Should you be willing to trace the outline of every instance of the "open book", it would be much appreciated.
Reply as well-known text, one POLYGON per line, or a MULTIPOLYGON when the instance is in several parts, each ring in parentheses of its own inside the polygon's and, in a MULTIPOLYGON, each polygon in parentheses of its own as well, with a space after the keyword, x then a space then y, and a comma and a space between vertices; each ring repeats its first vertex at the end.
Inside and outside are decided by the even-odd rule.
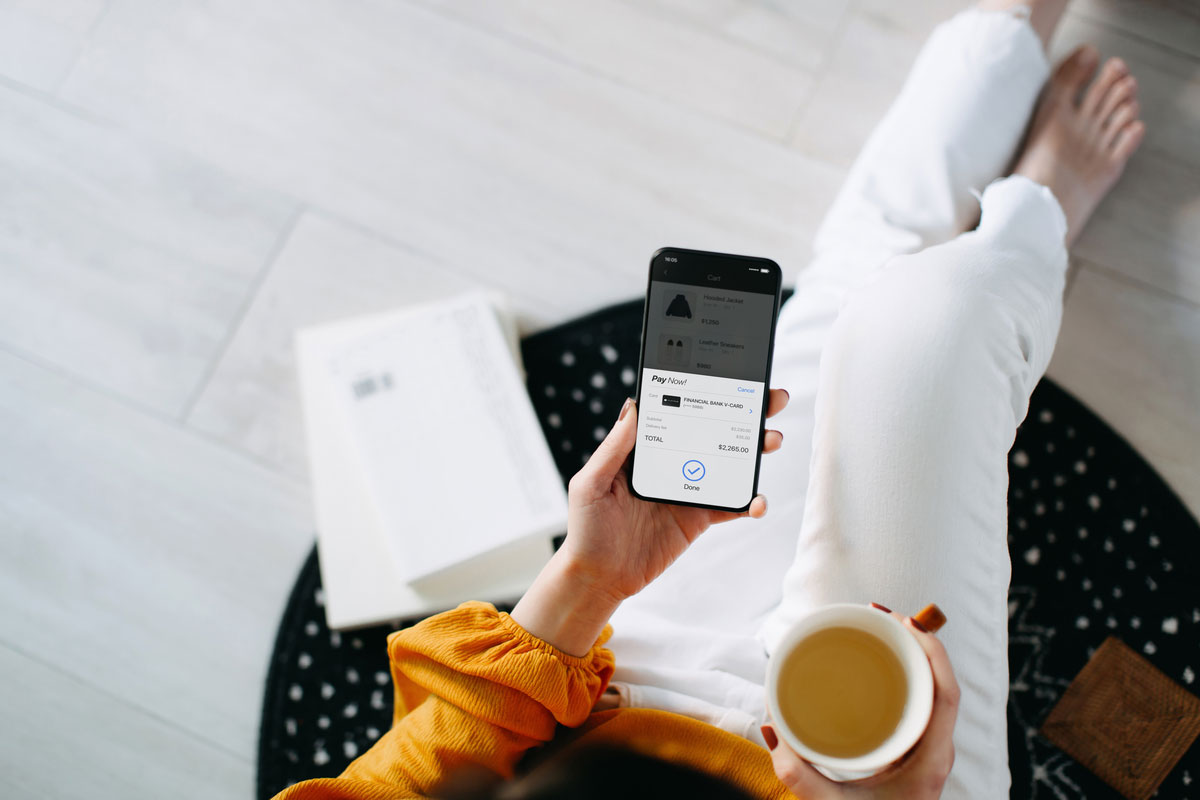
POLYGON ((507 341, 487 296, 480 292, 392 312, 298 331, 296 342, 327 619, 332 629, 358 626, 443 610, 468 599, 509 600, 521 595, 552 553, 551 538, 566 529, 566 495, 518 370, 515 343, 507 341))

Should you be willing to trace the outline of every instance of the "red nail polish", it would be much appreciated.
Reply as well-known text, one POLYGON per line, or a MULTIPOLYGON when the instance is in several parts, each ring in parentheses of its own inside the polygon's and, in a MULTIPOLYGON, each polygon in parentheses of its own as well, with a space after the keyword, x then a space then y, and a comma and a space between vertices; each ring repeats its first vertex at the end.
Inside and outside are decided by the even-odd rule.
POLYGON ((761 732, 769 750, 773 751, 778 744, 778 739, 772 727, 767 725, 761 727, 761 732))
POLYGON ((921 624, 918 620, 913 617, 909 617, 909 621, 914 627, 923 632, 927 633, 929 632, 925 626, 921 624))
POLYGON ((870 605, 886 613, 891 613, 891 609, 887 608, 887 607, 877 603, 871 601, 870 605))

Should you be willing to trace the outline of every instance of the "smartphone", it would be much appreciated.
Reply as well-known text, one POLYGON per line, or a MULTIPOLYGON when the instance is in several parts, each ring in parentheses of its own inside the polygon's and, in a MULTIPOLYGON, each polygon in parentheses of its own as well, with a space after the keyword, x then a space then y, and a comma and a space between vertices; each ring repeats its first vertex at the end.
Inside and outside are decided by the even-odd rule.
POLYGON ((744 512, 757 492, 776 322, 779 308, 782 277, 780 267, 769 259, 664 247, 651 257, 637 380, 638 422, 629 480, 632 493, 645 500, 744 512))

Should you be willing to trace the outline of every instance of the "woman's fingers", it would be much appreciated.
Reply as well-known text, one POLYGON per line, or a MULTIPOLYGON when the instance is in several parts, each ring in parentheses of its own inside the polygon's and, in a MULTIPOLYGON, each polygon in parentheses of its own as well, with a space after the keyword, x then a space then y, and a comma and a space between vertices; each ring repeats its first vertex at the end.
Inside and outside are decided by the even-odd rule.
POLYGON ((784 436, 780 431, 774 430, 765 431, 763 453, 769 453, 777 451, 782 445, 784 436))
POLYGON ((627 399, 615 425, 593 453, 584 466, 571 480, 571 488, 578 486, 584 487, 590 492, 607 492, 618 472, 622 467, 633 448, 636 437, 637 417, 636 403, 631 399, 627 399))
POLYGON ((917 640, 927 656, 932 669, 934 684, 934 700, 930 722, 924 734, 917 744, 904 759, 906 764, 911 762, 912 768, 936 773, 943 778, 948 775, 954 759, 954 752, 952 735, 956 720, 961 692, 944 646, 936 635, 923 631, 913 623, 913 618, 904 616, 893 611, 887 611, 890 615, 902 623, 917 640))
POLYGON ((751 502, 750 506, 747 513, 754 518, 762 518, 767 513, 767 501, 765 496, 760 494, 755 497, 751 502))
POLYGON ((925 753, 914 753, 914 757, 930 758, 938 762, 940 769, 948 774, 954 758, 952 735, 955 725, 961 697, 961 692, 944 646, 934 634, 924 632, 914 625, 912 618, 907 617, 905 624, 921 645, 931 664, 934 680, 934 701, 931 719, 919 747, 925 753))
POLYGON ((702 511, 706 515, 706 526, 718 524, 747 516, 758 518, 765 516, 767 509, 767 500, 765 496, 760 494, 753 498, 748 509, 741 512, 718 511, 698 509, 695 511, 702 511))
POLYGON ((793 751, 778 735, 771 726, 763 726, 763 733, 768 745, 775 743, 770 750, 774 771, 779 779, 796 797, 817 800, 837 796, 840 788, 837 783, 828 779, 793 751))
POLYGON ((769 392, 766 416, 769 418, 777 414, 785 408, 789 402, 790 396, 786 389, 773 389, 769 392))

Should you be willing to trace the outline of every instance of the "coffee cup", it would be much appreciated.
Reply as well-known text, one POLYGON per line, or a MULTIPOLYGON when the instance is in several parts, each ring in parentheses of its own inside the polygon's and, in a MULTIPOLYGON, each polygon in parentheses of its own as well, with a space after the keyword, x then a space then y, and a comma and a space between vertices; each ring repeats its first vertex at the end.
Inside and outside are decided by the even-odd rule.
MULTIPOLYGON (((767 704, 775 729, 786 744, 831 780, 844 781, 870 777, 902 758, 921 738, 931 718, 934 695, 933 673, 927 655, 915 636, 893 615, 868 605, 842 603, 818 607, 793 624, 770 656, 767 673, 767 704)), ((932 605, 916 617, 933 629, 946 620, 937 607, 932 605)))

